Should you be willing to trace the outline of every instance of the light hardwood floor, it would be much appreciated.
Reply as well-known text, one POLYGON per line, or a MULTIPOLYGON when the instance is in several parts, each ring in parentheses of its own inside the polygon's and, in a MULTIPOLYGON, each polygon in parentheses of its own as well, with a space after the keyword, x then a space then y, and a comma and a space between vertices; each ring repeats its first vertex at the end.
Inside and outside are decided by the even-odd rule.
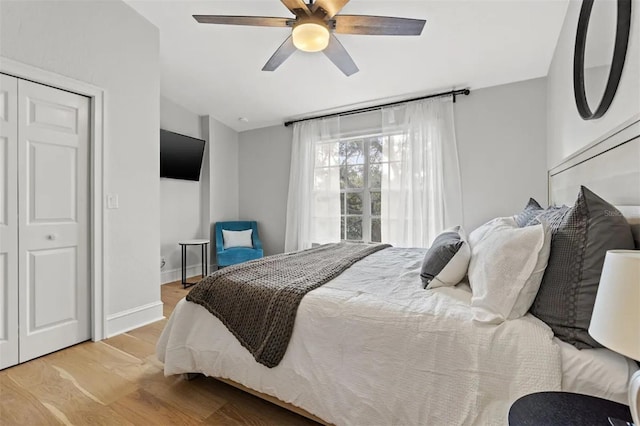
MULTIPOLYGON (((214 379, 201 377, 187 382, 180 376, 164 377, 161 364, 155 356, 155 344, 166 322, 163 320, 100 342, 86 342, 4 370, 0 371, 0 425, 174 425, 206 424, 211 425, 318 425, 312 421, 214 379)), ((178 301, 189 292, 176 282, 162 286, 162 299, 164 303, 164 315, 168 318, 178 301)))

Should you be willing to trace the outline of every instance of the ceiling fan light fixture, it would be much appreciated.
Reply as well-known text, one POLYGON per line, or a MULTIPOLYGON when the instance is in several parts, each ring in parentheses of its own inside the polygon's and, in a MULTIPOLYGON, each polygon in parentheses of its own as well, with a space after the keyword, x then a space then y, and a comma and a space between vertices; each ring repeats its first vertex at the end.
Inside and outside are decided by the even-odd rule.
POLYGON ((330 33, 328 27, 322 23, 312 22, 304 22, 295 26, 292 31, 292 38, 294 46, 298 49, 307 52, 318 52, 323 50, 329 45, 330 33))

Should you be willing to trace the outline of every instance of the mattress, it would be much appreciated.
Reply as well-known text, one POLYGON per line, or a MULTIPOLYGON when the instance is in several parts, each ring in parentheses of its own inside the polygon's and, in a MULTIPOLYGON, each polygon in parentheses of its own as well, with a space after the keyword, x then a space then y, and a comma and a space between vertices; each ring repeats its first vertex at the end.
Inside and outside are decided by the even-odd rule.
POLYGON ((497 325, 474 322, 470 288, 465 283, 452 288, 423 290, 419 276, 424 249, 388 248, 365 258, 336 278, 305 296, 299 307, 291 340, 285 356, 278 366, 269 368, 257 363, 217 318, 200 306, 183 300, 179 302, 158 342, 157 355, 165 364, 165 375, 196 372, 215 377, 226 378, 304 409, 330 423, 339 425, 356 424, 476 424, 481 425, 506 424, 509 406, 519 397, 537 391, 560 390, 562 386, 562 354, 549 327, 531 315, 497 325))

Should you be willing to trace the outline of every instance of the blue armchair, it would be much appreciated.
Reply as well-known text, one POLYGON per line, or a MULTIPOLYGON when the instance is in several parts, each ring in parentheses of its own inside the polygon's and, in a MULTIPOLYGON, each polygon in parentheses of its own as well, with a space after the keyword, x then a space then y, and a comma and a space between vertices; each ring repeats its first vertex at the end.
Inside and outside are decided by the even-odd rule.
POLYGON ((256 221, 231 221, 227 222, 216 222, 215 227, 216 255, 218 269, 222 267, 228 266, 263 257, 263 251, 261 241, 260 242, 256 221), (226 230, 239 231, 253 229, 252 238, 253 248, 243 247, 234 247, 224 250, 222 229, 226 230))

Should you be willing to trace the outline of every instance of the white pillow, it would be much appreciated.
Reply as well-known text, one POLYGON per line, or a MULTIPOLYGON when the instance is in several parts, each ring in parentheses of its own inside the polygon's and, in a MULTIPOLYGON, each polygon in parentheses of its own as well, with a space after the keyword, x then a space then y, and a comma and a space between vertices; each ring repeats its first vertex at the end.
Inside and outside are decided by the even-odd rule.
POLYGON ((467 240, 472 248, 475 245, 479 242, 495 228, 500 227, 508 226, 512 227, 516 227, 517 223, 513 217, 498 217, 489 221, 475 229, 470 233, 467 240))
POLYGON ((518 318, 525 315, 536 297, 548 260, 550 249, 551 234, 544 224, 520 228, 512 221, 496 220, 487 232, 483 234, 480 240, 471 245, 471 258, 468 275, 473 294, 471 304, 476 310, 474 317, 477 321, 498 324, 505 320, 518 318))
POLYGON ((234 231, 222 229, 223 239, 223 248, 226 249, 236 247, 244 247, 253 248, 252 235, 253 229, 246 230, 240 231, 234 231))

